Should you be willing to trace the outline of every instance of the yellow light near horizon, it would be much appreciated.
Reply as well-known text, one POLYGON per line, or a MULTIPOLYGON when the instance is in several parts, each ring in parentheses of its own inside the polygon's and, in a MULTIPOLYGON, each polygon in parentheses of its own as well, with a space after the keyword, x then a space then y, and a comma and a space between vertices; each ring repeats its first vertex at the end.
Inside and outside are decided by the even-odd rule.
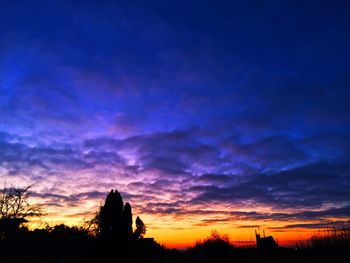
MULTIPOLYGON (((214 229, 221 234, 227 234, 233 244, 244 244, 246 241, 249 244, 255 242, 255 228, 240 228, 236 225, 251 223, 255 221, 238 221, 227 224, 213 224, 205 226, 194 226, 191 221, 181 220, 177 220, 170 216, 161 216, 142 214, 140 216, 145 223, 147 228, 147 232, 146 237, 153 237, 159 243, 169 248, 174 248, 183 249, 193 246, 197 241, 201 241, 209 236, 214 229)), ((281 226, 292 222, 264 222, 264 228, 259 229, 262 235, 262 229, 264 229, 266 235, 272 235, 278 241, 280 245, 292 245, 302 241, 310 237, 311 234, 317 231, 304 228, 286 230, 282 232, 270 230, 269 227, 281 226)), ((72 226, 73 225, 81 225, 83 221, 83 217, 68 217, 65 215, 55 214, 49 215, 41 220, 46 222, 51 226, 62 223, 72 226)), ((40 222, 33 220, 29 226, 38 227, 40 222)), ((257 223, 262 225, 263 222, 254 222, 257 223)), ((94 213, 91 213, 91 218, 93 217, 94 213)))
MULTIPOLYGON (((276 228, 291 224, 310 223, 314 222, 271 221, 253 220, 236 220, 226 221, 224 215, 209 213, 211 208, 207 207, 208 215, 170 215, 142 214, 142 203, 136 203, 133 211, 134 221, 137 215, 143 220, 147 227, 147 232, 146 237, 153 237, 159 243, 171 248, 184 248, 193 246, 195 242, 207 238, 213 230, 217 230, 221 234, 227 234, 232 242, 236 244, 247 242, 255 242, 255 235, 254 231, 257 227, 242 228, 241 226, 258 225, 265 230, 266 235, 272 235, 281 245, 290 245, 307 238, 316 231, 304 228, 290 229, 283 229, 283 231, 276 228), (204 225, 203 222, 209 219, 219 219, 217 223, 204 225)), ((101 201, 97 200, 83 200, 79 205, 71 206, 62 202, 61 206, 47 206, 47 216, 43 217, 39 220, 35 218, 29 225, 31 228, 42 227, 48 224, 51 226, 63 223, 69 225, 81 225, 84 220, 92 219, 96 212, 99 208, 101 201)), ((256 207, 250 211, 262 211, 266 213, 272 212, 267 208, 261 207, 256 207)), ((220 206, 216 206, 217 209, 223 211, 229 211, 231 207, 220 206)), ((34 203, 43 202, 43 199, 37 198, 30 200, 34 203)))

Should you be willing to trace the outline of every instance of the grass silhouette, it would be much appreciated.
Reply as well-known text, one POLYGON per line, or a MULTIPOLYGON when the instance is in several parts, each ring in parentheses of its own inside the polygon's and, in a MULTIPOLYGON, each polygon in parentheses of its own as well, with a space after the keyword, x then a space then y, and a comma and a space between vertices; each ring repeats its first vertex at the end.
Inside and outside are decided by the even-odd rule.
POLYGON ((313 235, 309 240, 309 246, 315 249, 350 249, 350 225, 348 224, 339 229, 334 226, 325 229, 313 235))

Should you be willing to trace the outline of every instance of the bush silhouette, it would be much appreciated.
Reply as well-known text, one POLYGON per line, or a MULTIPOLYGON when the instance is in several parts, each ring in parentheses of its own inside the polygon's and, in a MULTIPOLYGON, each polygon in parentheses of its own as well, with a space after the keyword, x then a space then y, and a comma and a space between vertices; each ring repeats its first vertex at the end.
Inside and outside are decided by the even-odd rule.
POLYGON ((144 234, 145 236, 146 231, 146 227, 142 220, 138 217, 137 217, 135 222, 136 226, 135 233, 134 231, 134 236, 137 238, 143 238, 144 234))
POLYGON ((214 262, 218 260, 224 260, 230 258, 232 254, 233 248, 227 235, 221 235, 216 231, 212 231, 211 235, 202 241, 198 241, 193 248, 189 250, 190 257, 193 262, 214 262))

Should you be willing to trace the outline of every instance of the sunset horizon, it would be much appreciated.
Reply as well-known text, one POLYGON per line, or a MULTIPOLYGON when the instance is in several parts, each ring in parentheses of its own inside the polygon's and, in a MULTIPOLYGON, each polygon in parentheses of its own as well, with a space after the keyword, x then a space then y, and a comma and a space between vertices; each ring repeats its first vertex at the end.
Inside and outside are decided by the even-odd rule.
MULTIPOLYGON (((272 235, 281 246, 294 247, 307 244, 308 240, 315 235, 321 235, 333 228, 341 228, 350 223, 348 219, 340 220, 336 218, 331 219, 325 223, 317 223, 313 220, 301 220, 292 221, 288 219, 284 221, 280 220, 274 221, 270 219, 274 217, 273 213, 266 213, 266 219, 258 220, 252 220, 232 219, 229 215, 231 211, 216 211, 206 210, 205 216, 192 216, 188 217, 184 215, 178 218, 176 215, 155 215, 142 213, 142 208, 134 209, 133 201, 123 198, 124 202, 131 203, 135 217, 140 216, 144 221, 147 227, 146 238, 153 238, 159 243, 168 248, 182 249, 186 249, 208 238, 213 231, 227 236, 234 246, 241 247, 248 247, 255 246, 256 242, 255 232, 268 236, 272 235), (220 223, 208 224, 202 222, 210 221, 210 215, 214 215, 214 220, 220 223), (224 214, 222 218, 218 219, 217 216, 224 214)), ((95 217, 100 207, 104 204, 105 198, 110 191, 98 193, 94 192, 95 195, 101 195, 101 200, 88 200, 90 209, 81 212, 81 207, 75 207, 79 212, 75 213, 66 208, 53 212, 45 210, 45 214, 37 218, 31 218, 27 225, 30 229, 43 228, 63 224, 70 226, 83 226, 95 217)), ((43 205, 39 200, 31 196, 30 199, 32 203, 43 205)))

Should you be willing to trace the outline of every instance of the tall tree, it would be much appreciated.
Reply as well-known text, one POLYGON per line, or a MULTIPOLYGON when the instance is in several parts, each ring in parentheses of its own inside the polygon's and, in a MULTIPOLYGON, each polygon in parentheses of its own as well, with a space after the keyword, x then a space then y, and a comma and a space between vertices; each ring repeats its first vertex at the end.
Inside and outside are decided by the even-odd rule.
POLYGON ((126 239, 130 239, 132 236, 132 225, 133 221, 132 220, 132 209, 130 204, 128 203, 126 203, 124 207, 123 214, 122 213, 123 227, 123 235, 126 239))
POLYGON ((107 196, 104 205, 100 209, 98 216, 99 217, 97 221, 100 229, 100 233, 103 238, 113 238, 120 237, 122 233, 122 221, 123 205, 123 201, 120 194, 116 189, 115 191, 111 190, 111 191, 107 196))
POLYGON ((134 233, 132 225, 133 223, 132 214, 132 210, 131 205, 127 202, 124 207, 122 198, 120 194, 117 190, 112 190, 107 196, 104 205, 100 207, 100 209, 96 216, 91 222, 97 226, 97 234, 99 234, 101 238, 110 241, 124 242, 132 239, 132 237, 141 238, 145 235, 146 231, 146 227, 142 220, 138 216, 135 221, 136 227, 134 233))

